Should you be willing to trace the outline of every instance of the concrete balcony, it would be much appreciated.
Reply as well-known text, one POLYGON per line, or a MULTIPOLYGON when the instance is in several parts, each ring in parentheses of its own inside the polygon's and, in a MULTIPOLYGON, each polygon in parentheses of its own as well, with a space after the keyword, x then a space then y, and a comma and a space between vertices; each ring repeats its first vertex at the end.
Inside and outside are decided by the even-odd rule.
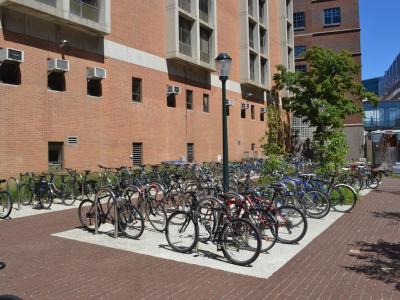
POLYGON ((111 5, 110 0, 0 0, 0 7, 6 7, 6 8, 37 17, 62 25, 70 26, 83 31, 89 31, 103 36, 109 34, 111 31, 111 5))

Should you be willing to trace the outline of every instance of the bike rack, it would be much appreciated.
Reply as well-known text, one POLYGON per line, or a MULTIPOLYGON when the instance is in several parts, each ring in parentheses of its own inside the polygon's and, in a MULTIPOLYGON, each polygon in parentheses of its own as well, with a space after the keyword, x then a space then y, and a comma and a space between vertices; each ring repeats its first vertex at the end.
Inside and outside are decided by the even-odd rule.
POLYGON ((19 192, 19 186, 20 184, 18 179, 14 177, 11 177, 7 180, 6 185, 7 190, 9 190, 11 180, 12 181, 14 181, 16 185, 16 197, 18 205, 17 211, 21 209, 21 204, 19 192))
MULTIPOLYGON (((117 203, 117 199, 114 193, 111 189, 107 188, 101 188, 96 195, 94 200, 95 208, 95 235, 99 234, 98 233, 98 218, 97 201, 102 192, 104 192, 106 191, 111 194, 112 199, 113 197, 114 209, 114 218, 115 216, 114 223, 114 227, 115 237, 117 240, 118 236, 118 214, 117 203)), ((101 206, 101 202, 99 202, 100 204, 101 206)))

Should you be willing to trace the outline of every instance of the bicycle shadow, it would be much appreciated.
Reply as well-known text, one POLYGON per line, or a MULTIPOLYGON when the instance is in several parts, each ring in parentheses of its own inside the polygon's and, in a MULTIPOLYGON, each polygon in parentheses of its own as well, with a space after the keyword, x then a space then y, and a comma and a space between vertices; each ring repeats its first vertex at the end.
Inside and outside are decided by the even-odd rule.
POLYGON ((395 195, 400 195, 400 190, 396 189, 397 190, 384 189, 386 190, 380 189, 376 189, 372 191, 375 191, 373 192, 382 193, 387 193, 395 195))
MULTIPOLYGON (((222 255, 216 254, 218 253, 213 252, 203 249, 199 249, 196 251, 195 249, 190 252, 186 253, 187 254, 192 254, 194 258, 195 257, 199 257, 208 258, 217 261, 225 263, 235 265, 229 261, 222 255)), ((160 244, 159 247, 160 248, 176 253, 178 253, 172 249, 168 244, 164 245, 165 244, 160 244)), ((246 266, 240 266, 243 267, 252 267, 252 265, 248 265, 246 266)))
POLYGON ((360 241, 352 245, 354 249, 351 250, 350 256, 359 259, 353 266, 341 266, 346 270, 366 275, 368 278, 376 280, 383 281, 384 283, 393 285, 395 290, 400 290, 400 243, 393 243, 382 240, 378 240, 377 243, 371 243, 360 241))

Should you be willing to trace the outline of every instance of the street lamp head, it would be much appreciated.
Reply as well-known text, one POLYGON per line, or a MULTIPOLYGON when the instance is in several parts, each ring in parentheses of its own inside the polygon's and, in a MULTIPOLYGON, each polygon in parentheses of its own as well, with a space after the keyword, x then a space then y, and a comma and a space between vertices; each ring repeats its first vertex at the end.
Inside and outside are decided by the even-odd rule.
POLYGON ((220 53, 215 59, 215 61, 217 72, 220 78, 225 80, 228 79, 230 72, 232 59, 231 58, 227 53, 220 53))

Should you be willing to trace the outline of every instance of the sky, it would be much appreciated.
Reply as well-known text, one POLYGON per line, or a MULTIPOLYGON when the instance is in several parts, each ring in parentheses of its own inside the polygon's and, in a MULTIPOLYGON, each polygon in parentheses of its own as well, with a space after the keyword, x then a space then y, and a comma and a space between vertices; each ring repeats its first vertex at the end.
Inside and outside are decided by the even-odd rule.
POLYGON ((400 0, 359 0, 360 10, 361 34, 362 69, 362 79, 368 79, 383 76, 400 51, 400 0))

